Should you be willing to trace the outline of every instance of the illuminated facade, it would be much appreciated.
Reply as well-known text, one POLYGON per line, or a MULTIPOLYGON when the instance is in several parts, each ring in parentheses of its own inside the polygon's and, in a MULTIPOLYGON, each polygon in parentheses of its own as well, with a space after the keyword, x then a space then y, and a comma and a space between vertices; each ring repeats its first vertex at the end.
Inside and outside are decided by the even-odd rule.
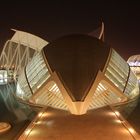
POLYGON ((6 70, 8 74, 9 75, 13 76, 13 77, 16 81, 17 76, 21 73, 22 70, 28 63, 32 58, 34 54, 40 51, 44 46, 48 44, 48 42, 36 36, 29 33, 23 32, 24 31, 13 30, 15 33, 11 39, 7 40, 4 46, 0 56, 0 69, 2 70, 6 70))
MULTIPOLYGON (((14 30, 15 32, 14 36, 6 42, 0 57, 0 84, 6 84, 6 88, 17 97, 21 101, 28 104, 38 106, 43 108, 29 125, 19 138, 19 140, 28 139, 32 139, 36 140, 41 139, 60 139, 65 140, 78 139, 82 140, 89 139, 103 139, 112 140, 112 135, 119 140, 130 139, 139 139, 139 135, 134 130, 123 118, 118 111, 115 111, 112 106, 119 105, 122 103, 126 103, 134 99, 139 95, 139 90, 138 81, 136 76, 122 57, 112 48, 111 48, 102 41, 103 37, 103 25, 99 36, 96 38, 89 35, 83 35, 75 34, 62 37, 50 43, 34 35, 22 31, 14 30), (16 94, 11 84, 9 80, 13 80, 16 88, 16 94)), ((10 98, 10 94, 3 94, 5 100, 10 98)), ((9 110, 12 112, 12 103, 10 102, 9 110)), ((3 92, 0 88, 0 92, 3 93, 3 92)))
POLYGON ((19 76, 17 83, 17 90, 16 95, 23 100, 30 103, 44 107, 49 106, 60 109, 69 111, 73 114, 84 114, 89 110, 99 108, 107 105, 111 105, 124 102, 132 99, 139 95, 139 91, 138 82, 136 76, 131 70, 129 66, 125 61, 114 49, 110 48, 98 39, 85 35, 70 35, 61 38, 47 45, 42 49, 36 53, 32 59, 22 71, 22 72, 19 76))
POLYGON ((4 100, 9 102, 9 104, 7 103, 5 103, 7 107, 9 110, 14 112, 12 105, 14 106, 14 104, 12 101, 13 97, 11 97, 14 92, 15 94, 15 87, 19 76, 24 68, 36 53, 38 53, 42 48, 48 44, 48 42, 36 36, 29 33, 17 30, 13 30, 14 32, 14 34, 11 39, 7 40, 3 47, 3 49, 0 56, 0 85, 5 85, 5 89, 7 92, 6 91, 4 95, 2 87, 0 90, 0 93, 4 100), (14 89, 13 87, 14 84, 14 89), (7 94, 10 93, 12 94, 7 94))
POLYGON ((129 65, 131 69, 136 75, 139 81, 140 79, 140 55, 134 55, 130 57, 127 62, 128 62, 129 65))

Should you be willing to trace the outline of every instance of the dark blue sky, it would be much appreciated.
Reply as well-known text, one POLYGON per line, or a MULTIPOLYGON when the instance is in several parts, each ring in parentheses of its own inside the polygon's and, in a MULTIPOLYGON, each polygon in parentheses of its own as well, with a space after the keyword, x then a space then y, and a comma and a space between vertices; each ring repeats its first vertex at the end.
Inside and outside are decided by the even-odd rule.
POLYGON ((22 2, 24 1, 14 2, 15 1, 7 2, 1 2, 0 7, 0 45, 2 46, 5 40, 11 37, 13 32, 9 29, 13 28, 26 31, 32 33, 41 37, 49 41, 54 39, 65 34, 76 33, 87 33, 92 31, 98 27, 101 23, 103 20, 105 24, 105 41, 114 48, 126 59, 131 55, 138 54, 140 53, 140 34, 139 36, 140 28, 140 6, 139 2, 135 1, 126 1, 121 2, 113 0, 111 1, 104 0, 100 1, 100 0, 87 1, 83 2, 79 1, 66 1, 44 0, 40 1, 32 0, 22 2))

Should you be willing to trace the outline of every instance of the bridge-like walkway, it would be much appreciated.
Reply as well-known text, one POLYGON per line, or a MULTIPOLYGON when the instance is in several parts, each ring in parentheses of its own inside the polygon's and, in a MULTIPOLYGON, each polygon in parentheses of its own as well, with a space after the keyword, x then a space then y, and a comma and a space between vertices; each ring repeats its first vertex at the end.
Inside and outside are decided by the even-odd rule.
POLYGON ((96 110, 90 111, 87 112, 87 114, 81 115, 73 115, 68 112, 51 108, 47 108, 47 109, 39 113, 38 115, 32 122, 24 132, 19 139, 20 140, 26 139, 27 140, 79 140, 140 140, 139 136, 135 131, 122 117, 119 113, 120 112, 115 112, 113 109, 108 106, 109 107, 104 107, 96 110))

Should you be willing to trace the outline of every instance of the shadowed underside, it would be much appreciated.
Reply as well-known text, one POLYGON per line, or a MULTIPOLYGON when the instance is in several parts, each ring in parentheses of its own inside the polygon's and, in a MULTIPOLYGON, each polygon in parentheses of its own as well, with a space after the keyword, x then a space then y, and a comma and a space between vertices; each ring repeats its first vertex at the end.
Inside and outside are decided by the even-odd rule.
POLYGON ((71 35, 60 38, 53 42, 48 44, 44 49, 45 54, 49 64, 52 71, 56 71, 63 84, 64 84, 67 91, 74 101, 83 101, 90 88, 94 80, 99 69, 102 70, 108 57, 110 48, 108 47, 98 39, 85 35, 79 35, 75 34, 77 35, 71 35))

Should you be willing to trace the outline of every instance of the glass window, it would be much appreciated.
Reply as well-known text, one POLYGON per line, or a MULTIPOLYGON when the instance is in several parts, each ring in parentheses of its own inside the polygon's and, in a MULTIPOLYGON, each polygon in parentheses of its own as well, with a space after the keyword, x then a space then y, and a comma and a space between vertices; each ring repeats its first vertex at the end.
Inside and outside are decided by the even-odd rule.
POLYGON ((8 82, 7 78, 8 80, 8 75, 7 70, 0 70, 0 84, 5 84, 8 82))
POLYGON ((128 65, 123 58, 112 49, 112 52, 110 60, 108 65, 105 71, 105 76, 116 86, 123 92, 124 89, 127 81, 129 71, 129 67, 128 65))
POLYGON ((120 96, 119 96, 110 89, 108 87, 105 83, 106 82, 101 81, 98 85, 95 91, 95 93, 93 93, 92 100, 89 106, 89 109, 97 108, 102 107, 107 105, 121 102, 121 100, 120 96))
POLYGON ((124 92, 128 97, 134 96, 139 93, 138 91, 139 91, 138 85, 138 81, 135 75, 131 70, 130 72, 129 78, 127 84, 127 85, 124 92), (137 94, 136 92, 133 96, 132 93, 135 91, 134 90, 138 92, 137 94))
POLYGON ((64 110, 68 110, 67 106, 61 92, 60 91, 57 85, 54 81, 51 81, 47 83, 37 94, 36 96, 35 94, 35 103, 40 105, 44 105, 51 106, 55 108, 63 109, 64 110))
POLYGON ((24 100, 28 100, 32 95, 30 88, 27 82, 27 80, 25 76, 25 72, 24 69, 18 79, 17 84, 16 95, 20 98, 22 98, 24 100))
POLYGON ((27 65, 26 70, 27 78, 33 93, 34 93, 38 90, 37 89, 41 87, 41 86, 50 76, 49 72, 44 60, 42 55, 41 53, 37 53, 33 58, 29 64, 27 65))

